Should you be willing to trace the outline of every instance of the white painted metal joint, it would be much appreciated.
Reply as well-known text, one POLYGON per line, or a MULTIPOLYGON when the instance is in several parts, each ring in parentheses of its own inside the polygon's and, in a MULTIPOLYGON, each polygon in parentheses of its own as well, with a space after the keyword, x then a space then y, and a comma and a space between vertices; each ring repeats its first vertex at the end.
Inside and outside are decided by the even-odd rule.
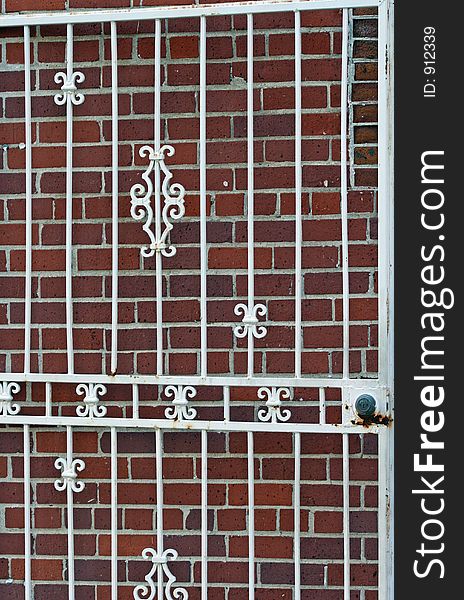
POLYGON ((85 469, 85 462, 80 459, 75 459, 71 461, 62 457, 58 457, 54 464, 56 469, 61 470, 61 478, 54 481, 54 486, 57 491, 63 491, 67 488, 70 487, 73 492, 78 493, 84 490, 85 484, 81 481, 77 481, 78 473, 85 469))
POLYGON ((282 399, 290 399, 291 393, 289 388, 279 388, 275 387, 269 388, 263 387, 259 389, 257 394, 260 399, 263 399, 267 397, 266 406, 258 411, 258 419, 264 422, 269 421, 273 423, 281 422, 285 422, 289 420, 291 416, 291 411, 288 409, 282 409, 282 399))
POLYGON ((95 384, 91 383, 89 384, 79 384, 76 388, 77 394, 84 395, 83 404, 77 407, 76 414, 81 417, 94 417, 98 418, 103 417, 107 414, 107 410, 106 406, 99 404, 100 400, 99 395, 104 395, 108 392, 106 386, 102 384, 95 384))
POLYGON ((19 404, 13 402, 14 393, 15 395, 20 391, 20 387, 18 383, 14 382, 9 382, 5 381, 0 383, 0 416, 16 415, 20 412, 20 408, 19 404))
POLYGON ((189 406, 189 400, 195 397, 197 392, 195 388, 191 386, 176 386, 170 385, 165 388, 164 393, 167 398, 173 398, 172 405, 165 409, 165 416, 169 419, 182 421, 183 420, 191 420, 195 418, 198 412, 193 407, 189 406))
POLYGON ((268 330, 262 325, 258 325, 259 321, 258 316, 265 316, 267 313, 267 307, 263 304, 255 304, 252 308, 248 308, 246 304, 240 303, 234 307, 234 312, 238 317, 243 313, 242 324, 236 326, 234 330, 235 337, 242 338, 247 336, 249 330, 251 330, 253 337, 260 339, 266 336, 268 330))
POLYGON ((57 92, 54 97, 55 103, 60 106, 66 104, 68 97, 74 106, 81 105, 85 99, 85 95, 78 91, 77 84, 83 83, 85 79, 85 75, 81 71, 76 71, 68 78, 65 72, 57 72, 54 77, 54 81, 58 84, 62 82, 61 88, 61 93, 57 92))

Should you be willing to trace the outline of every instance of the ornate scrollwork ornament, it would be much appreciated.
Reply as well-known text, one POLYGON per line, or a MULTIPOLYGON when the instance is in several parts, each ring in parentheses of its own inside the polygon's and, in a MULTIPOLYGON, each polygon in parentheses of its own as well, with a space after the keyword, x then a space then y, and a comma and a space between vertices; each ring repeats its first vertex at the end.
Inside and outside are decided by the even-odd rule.
MULTIPOLYGON (((177 578, 171 573, 168 562, 177 559, 178 553, 173 549, 164 550, 161 555, 155 550, 151 548, 145 548, 142 553, 143 558, 152 562, 152 567, 149 573, 145 577, 146 585, 142 584, 135 587, 133 594, 134 600, 154 600, 156 596, 156 589, 157 587, 154 578, 160 568, 168 579, 164 588, 164 596, 165 600, 188 600, 188 593, 184 588, 180 587, 172 588, 177 578)), ((163 600, 162 597, 157 600, 163 600)))
POLYGON ((267 312, 266 306, 262 304, 255 304, 250 310, 245 303, 239 303, 234 307, 234 312, 238 317, 243 313, 242 323, 236 326, 234 330, 235 337, 244 338, 247 336, 249 330, 251 330, 253 336, 259 339, 265 337, 267 333, 267 330, 265 326, 259 324, 258 316, 265 316, 267 312))
POLYGON ((13 395, 20 391, 20 385, 15 382, 0 382, 0 416, 12 416, 16 415, 20 412, 20 408, 19 404, 13 402, 13 395))
POLYGON ((54 464, 56 469, 61 470, 61 478, 54 481, 54 486, 57 491, 64 491, 69 485, 74 493, 79 493, 84 489, 85 485, 83 481, 77 481, 78 473, 85 469, 85 462, 80 459, 75 459, 69 462, 66 458, 58 457, 54 464))
POLYGON ((263 387, 259 389, 257 394, 260 399, 267 399, 265 407, 258 410, 258 420, 265 422, 269 421, 273 423, 281 422, 285 422, 289 420, 291 416, 291 411, 288 409, 282 409, 282 399, 290 399, 291 395, 289 388, 279 387, 281 388, 273 387, 271 388, 263 387))
POLYGON ((85 79, 85 75, 79 71, 75 71, 68 80, 67 74, 63 72, 57 72, 54 77, 55 83, 60 84, 62 81, 61 92, 57 92, 54 97, 55 103, 60 106, 64 105, 69 97, 73 105, 81 105, 85 99, 85 95, 77 91, 77 84, 83 83, 85 79))
POLYGON ((135 220, 144 221, 142 227, 148 236, 150 244, 142 247, 141 254, 145 257, 150 257, 159 252, 166 257, 175 256, 176 248, 168 243, 168 236, 173 227, 173 220, 179 220, 185 213, 185 206, 184 202, 185 188, 180 184, 171 182, 173 175, 165 163, 165 156, 174 156, 175 150, 171 145, 164 145, 156 152, 152 147, 145 145, 140 148, 139 155, 143 158, 148 157, 149 164, 142 177, 145 183, 134 184, 130 190, 131 204, 131 215, 135 220), (150 176, 157 162, 164 176, 160 191, 164 199, 160 217, 164 224, 164 228, 160 235, 155 235, 152 225, 155 216, 151 203, 151 198, 154 192, 154 186, 150 176))
POLYGON ((101 384, 95 384, 92 383, 88 384, 79 384, 76 388, 76 393, 80 395, 84 395, 83 404, 76 408, 76 414, 81 417, 97 418, 105 416, 107 412, 107 408, 103 405, 99 404, 100 399, 98 395, 103 395, 107 393, 107 389, 105 385, 101 384))
POLYGON ((189 400, 194 398, 196 395, 196 389, 192 386, 178 386, 170 385, 165 388, 164 393, 166 397, 173 398, 171 406, 167 407, 165 410, 165 416, 169 419, 182 421, 183 420, 191 420, 195 418, 197 414, 195 408, 188 406, 189 400))

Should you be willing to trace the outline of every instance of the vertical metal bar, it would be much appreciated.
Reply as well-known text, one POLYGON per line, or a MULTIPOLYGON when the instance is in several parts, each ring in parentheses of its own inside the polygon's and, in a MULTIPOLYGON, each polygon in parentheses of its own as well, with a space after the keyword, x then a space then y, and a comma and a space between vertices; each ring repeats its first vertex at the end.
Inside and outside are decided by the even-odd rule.
POLYGON ((254 561, 255 556, 254 541, 255 534, 254 515, 254 443, 253 432, 249 431, 247 433, 247 456, 248 478, 248 541, 249 569, 249 592, 248 596, 249 600, 254 600, 255 596, 255 585, 254 572, 255 568, 254 561))
POLYGON ((295 11, 295 128, 295 377, 301 377, 301 355, 302 345, 301 318, 302 274, 301 270, 302 266, 302 169, 301 161, 302 159, 301 144, 301 19, 300 10, 295 11))
POLYGON ((50 417, 48 416, 52 416, 52 386, 51 382, 46 382, 45 385, 45 416, 50 417))
MULTIPOLYGON (((156 495, 157 503, 156 518, 157 540, 157 548, 158 556, 161 556, 163 552, 163 472, 162 468, 163 454, 163 432, 159 429, 157 429, 155 434, 156 444, 156 495)), ((163 571, 159 564, 157 574, 158 598, 163 598, 163 571)))
POLYGON ((208 563, 208 512, 208 492, 207 455, 208 451, 207 442, 207 431, 202 429, 201 434, 201 500, 202 504, 201 509, 201 600, 207 600, 208 575, 207 571, 208 563))
POLYGON ((224 386, 223 389, 224 412, 224 421, 227 422, 230 420, 230 390, 229 386, 224 386))
POLYGON ((159 150, 161 135, 161 124, 160 119, 161 111, 160 107, 161 79, 161 20, 156 18, 155 23, 155 51, 154 49, 155 54, 154 93, 155 110, 154 133, 155 151, 159 150))
MULTIPOLYGON (((72 235, 73 211, 73 106, 70 94, 67 94, 66 105, 66 326, 67 348, 67 360, 68 374, 72 374, 74 370, 73 333, 73 310, 72 287, 72 235)), ((73 24, 67 24, 66 64, 67 76, 67 80, 70 81, 73 73, 73 24)))
MULTIPOLYGON (((248 311, 250 315, 254 307, 254 107, 253 90, 254 86, 253 77, 253 63, 254 55, 253 32, 253 15, 248 13, 247 18, 247 226, 248 260, 247 268, 248 272, 248 311)), ((248 328, 247 374, 250 378, 253 374, 254 342, 253 331, 251 327, 248 328)))
POLYGON ((118 172, 118 146, 119 142, 118 127, 118 69, 117 26, 115 22, 111 22, 111 67, 112 89, 112 292, 111 357, 111 373, 115 374, 117 370, 118 337, 118 228, 119 212, 118 209, 118 193, 119 189, 118 172))
POLYGON ((295 600, 300 600, 301 594, 301 567, 300 563, 301 559, 300 536, 301 532, 300 511, 300 491, 301 469, 301 436, 299 432, 294 433, 294 458, 295 462, 294 485, 294 560, 295 594, 294 596, 295 600))
POLYGON ((200 265, 201 272, 200 283, 200 309, 201 337, 200 368, 201 376, 206 378, 207 372, 207 229, 206 218, 207 208, 206 185, 206 75, 206 16, 200 16, 200 75, 200 144, 199 148, 200 158, 200 265))
POLYGON ((132 390, 133 416, 134 420, 139 418, 139 389, 137 384, 133 384, 132 386, 132 390))
POLYGON ((25 205, 26 229, 25 233, 26 237, 25 292, 25 327, 24 334, 25 338, 24 345, 24 374, 30 373, 31 333, 32 261, 32 133, 31 110, 31 67, 30 44, 30 26, 24 26, 24 52, 25 74, 25 94, 24 98, 25 116, 25 158, 26 174, 25 205))
POLYGON ((379 378, 382 384, 388 384, 392 379, 390 374, 393 364, 393 334, 392 329, 389 325, 393 309, 390 299, 393 288, 393 205, 390 200, 392 188, 391 177, 392 162, 391 105, 393 101, 391 86, 391 62, 393 55, 390 48, 391 42, 389 31, 389 8, 387 0, 379 6, 379 27, 378 50, 379 55, 378 76, 379 132, 378 136, 379 156, 378 216, 379 220, 378 284, 379 310, 379 333, 380 337, 379 346, 379 378))
POLYGON ((349 434, 342 434, 343 458, 343 519, 344 573, 344 600, 350 600, 350 521, 350 509, 349 486, 350 477, 349 470, 349 434))
POLYGON ((325 424, 326 422, 326 405, 325 392, 325 388, 320 388, 319 391, 319 420, 320 424, 325 424))
POLYGON ((25 600, 32 600, 32 588, 31 565, 31 499, 30 488, 31 484, 30 467, 30 432, 29 425, 23 425, 24 452, 24 569, 25 573, 24 578, 25 584, 24 588, 25 592, 25 600))
POLYGON ((379 451, 379 507, 378 518, 379 522, 378 531, 379 581, 379 600, 389 600, 393 598, 393 579, 394 575, 393 568, 393 512, 392 508, 393 484, 393 445, 390 438, 391 434, 389 428, 384 428, 378 433, 379 451))
POLYGON ((115 427, 111 427, 111 432, 111 600, 117 600, 118 576, 117 570, 118 554, 118 550, 117 543, 118 539, 117 534, 118 530, 117 499, 117 479, 118 475, 117 470, 117 431, 115 427))
POLYGON ((349 315, 349 263, 348 218, 347 183, 347 122, 348 58, 348 9, 343 9, 342 38, 341 108, 341 160, 340 164, 341 174, 341 198, 342 254, 343 314, 343 378, 349 378, 349 352, 350 348, 349 327, 350 318, 349 315))
MULTIPOLYGON (((67 495, 67 532, 68 554, 68 600, 74 600, 75 594, 75 582, 74 559, 75 554, 74 549, 74 535, 73 492, 72 487, 69 483, 66 487, 67 495)), ((67 440, 67 464, 68 466, 72 464, 73 456, 73 435, 71 426, 66 426, 67 440)))
MULTIPOLYGON (((155 88, 154 127, 154 144, 155 152, 159 151, 161 143, 161 71, 161 20, 156 18, 155 23, 155 88)), ((155 254, 156 280, 156 301, 157 355, 157 375, 163 374, 163 339, 162 318, 163 320, 162 305, 163 292, 162 285, 162 260, 161 253, 158 249, 155 254)), ((154 172, 155 187, 154 191, 155 201, 155 236, 158 241, 161 237, 161 209, 160 168, 159 161, 155 159, 154 172)))
MULTIPOLYGON (((379 220, 378 277, 379 327, 379 381, 388 388, 387 403, 384 407, 385 413, 394 415, 394 331, 393 327, 394 307, 392 300, 394 292, 394 281, 393 274, 394 252, 393 153, 393 114, 394 102, 393 85, 394 37, 393 32, 394 14, 394 3, 389 0, 380 3, 378 14, 379 25, 378 46, 378 101, 379 123, 378 146, 379 159, 378 216, 379 220)), ((393 558, 394 536, 393 520, 394 502, 394 434, 392 426, 379 431, 379 600, 394 600, 394 565, 393 558)))

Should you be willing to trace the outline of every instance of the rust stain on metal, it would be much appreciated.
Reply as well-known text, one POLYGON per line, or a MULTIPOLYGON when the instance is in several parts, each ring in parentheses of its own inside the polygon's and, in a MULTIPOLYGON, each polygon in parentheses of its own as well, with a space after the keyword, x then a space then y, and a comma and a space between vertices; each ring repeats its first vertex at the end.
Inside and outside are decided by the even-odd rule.
POLYGON ((383 425, 387 427, 390 427, 394 419, 390 416, 381 414, 382 413, 377 413, 371 417, 363 419, 360 418, 352 420, 352 424, 356 425, 360 425, 364 427, 368 428, 372 425, 383 425))

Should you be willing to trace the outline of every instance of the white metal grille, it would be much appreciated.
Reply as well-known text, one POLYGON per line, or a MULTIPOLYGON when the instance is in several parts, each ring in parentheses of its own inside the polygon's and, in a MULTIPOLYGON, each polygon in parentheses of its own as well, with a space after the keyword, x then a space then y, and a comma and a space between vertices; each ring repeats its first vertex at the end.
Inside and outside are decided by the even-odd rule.
POLYGON ((54 484, 57 491, 66 491, 67 507, 68 597, 75 598, 75 561, 73 509, 76 495, 84 489, 80 475, 86 465, 73 451, 73 431, 80 427, 111 431, 111 598, 118 598, 118 495, 117 446, 118 432, 131 428, 154 431, 156 443, 156 547, 144 550, 143 556, 151 565, 143 582, 133 590, 133 598, 187 598, 187 592, 175 583, 174 566, 177 550, 165 546, 163 523, 163 434, 173 430, 201 432, 201 599, 208 598, 208 559, 207 498, 208 432, 247 432, 248 552, 248 599, 255 597, 254 462, 254 434, 259 433, 287 432, 292 435, 294 458, 293 506, 294 516, 294 599, 301 599, 300 512, 301 435, 308 434, 336 434, 342 436, 343 494, 344 600, 350 599, 350 560, 349 435, 372 434, 379 437, 379 594, 385 600, 392 595, 390 510, 391 484, 391 434, 390 429, 392 382, 391 289, 392 263, 390 173, 391 124, 390 117, 390 20, 388 0, 314 0, 310 2, 263 2, 123 10, 10 15, 3 17, 3 25, 24 27, 25 96, 26 204, 25 352, 23 372, 3 373, 0 397, 1 424, 22 427, 24 434, 24 587, 27 600, 34 598, 31 570, 31 503, 30 442, 31 428, 50 426, 67 429, 67 452, 54 463, 61 474, 54 484), (341 195, 343 307, 343 377, 304 377, 301 370, 302 336, 302 289, 301 258, 302 238, 301 61, 300 20, 301 10, 343 8, 341 104, 341 140, 347 140, 347 109, 348 15, 350 8, 377 7, 379 24, 379 266, 379 378, 366 380, 350 377, 349 360, 350 342, 347 180, 347 147, 341 143, 341 195), (266 306, 256 300, 254 262, 254 201, 253 20, 255 14, 291 10, 295 15, 295 271, 294 374, 286 377, 255 374, 253 361, 255 340, 266 336, 266 306), (247 341, 247 375, 218 376, 208 373, 207 265, 206 154, 206 37, 208 16, 247 14, 247 300, 234 306, 238 319, 233 335, 247 341), (111 374, 74 374, 72 267, 73 131, 73 108, 86 100, 78 88, 86 75, 73 69, 73 26, 96 20, 111 24, 112 144, 112 319, 111 374), (163 257, 170 258, 177 251, 168 234, 183 217, 185 188, 176 182, 169 168, 169 158, 176 150, 163 142, 160 127, 160 94, 161 20, 198 16, 200 23, 200 122, 199 145, 200 205, 200 373, 193 376, 171 375, 163 363, 163 257), (66 324, 67 374, 52 374, 31 372, 32 245, 32 157, 30 68, 30 27, 51 24, 67 24, 66 70, 55 74, 55 82, 60 89, 55 95, 55 103, 66 107, 66 324), (119 22, 155 19, 154 141, 141 148, 140 157, 147 162, 145 170, 130 192, 131 214, 146 234, 146 244, 140 249, 143 257, 155 256, 156 302, 156 373, 145 375, 123 375, 117 373, 118 301, 118 84, 117 26, 119 22), (262 402, 254 420, 235 420, 230 413, 230 387, 258 388, 257 396, 262 402), (294 421, 290 399, 297 387, 319 389, 319 422, 294 421), (140 414, 139 387, 148 384, 162 387, 168 403, 161 418, 148 418, 140 414), (199 387, 216 386, 222 388, 221 417, 215 420, 202 418, 193 405, 199 387), (83 400, 72 414, 62 412, 53 403, 53 385, 72 383, 83 400), (21 387, 38 382, 45 384, 46 398, 40 414, 14 399, 21 387), (131 386, 132 396, 121 414, 114 416, 105 400, 108 386, 119 385, 131 386), (353 405, 362 392, 371 394, 377 402, 377 417, 374 423, 359 420, 353 405), (327 422, 325 390, 341 390, 340 422, 327 422))

